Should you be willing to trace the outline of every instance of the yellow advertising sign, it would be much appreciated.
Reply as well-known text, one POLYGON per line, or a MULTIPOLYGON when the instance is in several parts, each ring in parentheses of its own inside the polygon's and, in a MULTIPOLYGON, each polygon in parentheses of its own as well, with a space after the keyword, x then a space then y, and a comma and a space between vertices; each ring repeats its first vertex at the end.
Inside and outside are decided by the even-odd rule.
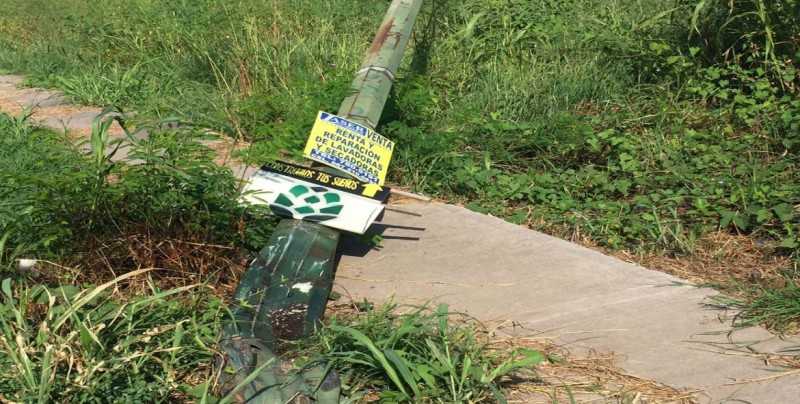
POLYGON ((385 180, 394 147, 393 142, 370 129, 364 126, 329 113, 320 111, 310 134, 304 153, 308 158, 344 171, 368 183, 383 185, 385 180))

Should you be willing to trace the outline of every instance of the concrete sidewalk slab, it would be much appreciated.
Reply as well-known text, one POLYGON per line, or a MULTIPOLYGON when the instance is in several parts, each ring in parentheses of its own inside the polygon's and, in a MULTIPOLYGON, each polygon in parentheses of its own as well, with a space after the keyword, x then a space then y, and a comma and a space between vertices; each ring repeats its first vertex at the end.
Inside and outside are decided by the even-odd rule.
MULTIPOLYGON (((73 132, 81 136, 88 136, 91 132, 93 119, 101 112, 100 108, 94 107, 76 106, 71 104, 67 98, 57 91, 33 88, 22 88, 18 87, 23 81, 23 77, 14 75, 0 75, 0 111, 12 114, 18 114, 24 111, 31 113, 31 119, 38 124, 57 130, 63 130, 73 132)), ((121 129, 115 128, 114 133, 122 133, 121 129)))
MULTIPOLYGON (((16 75, 0 75, 0 112, 12 114, 20 114, 23 110, 31 113, 32 122, 55 130, 68 132, 70 139, 80 146, 83 151, 90 151, 89 138, 92 132, 93 121, 103 110, 99 107, 79 106, 71 104, 59 91, 19 87, 24 81, 24 77, 16 75)), ((116 150, 113 160, 117 161, 126 160, 131 164, 137 164, 143 161, 128 158, 132 151, 131 144, 123 129, 115 121, 109 129, 109 142, 121 139, 122 143, 116 150)), ((236 177, 244 179, 248 178, 257 171, 258 167, 241 164, 234 161, 227 161, 225 165, 231 169, 236 177)), ((148 130, 139 130, 134 133, 132 137, 139 140, 148 139, 148 130)), ((115 148, 107 148, 107 154, 113 152, 115 148)), ((207 142, 211 147, 215 142, 207 142)))
POLYGON ((448 303, 453 310, 464 311, 481 320, 505 320, 513 332, 552 338, 579 355, 592 349, 612 351, 626 357, 621 365, 627 372, 681 389, 708 391, 698 395, 700 402, 721 402, 730 398, 756 403, 800 403, 800 374, 771 379, 760 383, 730 384, 745 380, 776 376, 774 371, 750 354, 748 348, 770 353, 800 345, 800 340, 782 341, 760 327, 733 332, 724 312, 709 305, 716 292, 710 289, 697 288, 678 278, 623 262, 577 245, 455 206, 431 204, 427 205, 404 205, 399 208, 423 215, 418 217, 388 211, 374 230, 383 232, 384 240, 380 247, 362 255, 345 251, 336 274, 337 289, 357 300, 382 301, 394 293, 399 302, 419 303, 431 299, 448 303))
POLYGON ((0 75, 0 100, 2 100, 6 94, 11 94, 15 93, 19 91, 19 86, 23 83, 24 79, 22 76, 12 75, 0 75))
POLYGON ((69 100, 62 96, 60 92, 42 89, 32 88, 21 88, 19 87, 24 81, 23 77, 14 75, 0 75, 0 103, 8 105, 15 105, 25 109, 29 109, 37 107, 48 107, 69 104, 69 100))

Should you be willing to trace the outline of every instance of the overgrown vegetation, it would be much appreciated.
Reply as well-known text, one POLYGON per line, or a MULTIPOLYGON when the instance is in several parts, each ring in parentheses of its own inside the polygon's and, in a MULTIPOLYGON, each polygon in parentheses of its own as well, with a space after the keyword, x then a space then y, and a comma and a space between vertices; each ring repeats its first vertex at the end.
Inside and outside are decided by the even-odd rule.
POLYGON ((547 357, 538 351, 521 347, 509 350, 495 351, 490 349, 487 332, 481 328, 481 324, 461 314, 450 312, 448 306, 441 304, 434 310, 427 306, 401 308, 389 301, 377 309, 367 305, 363 314, 356 316, 347 313, 331 316, 324 327, 309 339, 297 342, 291 355, 296 357, 295 364, 321 359, 340 371, 344 378, 345 391, 349 396, 371 394, 387 402, 479 402, 491 397, 500 401, 505 400, 503 392, 503 378, 516 371, 527 370, 529 380, 539 382, 531 366, 550 360, 559 361, 559 357, 547 357))
MULTIPOLYGON (((248 248, 263 245, 274 221, 248 211, 236 204, 236 182, 230 171, 211 163, 211 155, 191 129, 169 130, 152 123, 147 140, 136 140, 129 130, 128 142, 108 141, 108 127, 121 117, 103 114, 96 119, 88 153, 82 153, 60 135, 31 126, 26 115, 15 119, 1 114, 3 150, 15 150, 0 157, 4 168, 0 202, 2 209, 2 279, 0 299, 0 399, 16 401, 103 401, 112 396, 119 400, 172 401, 198 400, 215 403, 217 342, 227 310, 224 300, 246 264, 248 248), (122 147, 129 154, 125 160, 110 159, 122 147), (97 287, 87 282, 104 282, 97 287)), ((375 394, 401 401, 460 399, 475 400, 503 396, 498 382, 507 374, 539 363, 545 357, 533 350, 491 353, 473 324, 454 323, 444 306, 431 315, 426 308, 395 316, 395 305, 387 304, 379 312, 332 317, 313 342, 288 356, 328 361, 354 380, 345 391, 347 398, 375 394), (430 350, 412 349, 416 343, 426 343, 430 350), (423 380, 429 385, 421 390, 414 379, 423 380)))
MULTIPOLYGON (((463 201, 471 207, 567 237, 585 237, 607 248, 691 256, 697 241, 715 230, 742 233, 774 243, 777 254, 796 255, 798 242, 796 231, 798 123, 796 58, 798 25, 796 2, 763 0, 647 2, 638 1, 572 2, 505 0, 428 1, 415 33, 413 47, 379 129, 400 143, 391 178, 425 193, 463 201)), ((372 35, 366 27, 376 27, 385 8, 384 1, 344 2, 335 0, 307 5, 274 1, 264 5, 247 2, 106 2, 96 7, 70 0, 48 13, 45 0, 12 2, 0 25, 0 40, 7 51, 0 58, 0 66, 28 73, 28 83, 62 88, 79 102, 122 105, 150 115, 184 114, 197 123, 254 142, 244 157, 256 163, 281 153, 298 155, 316 109, 336 110, 372 35)))
POLYGON ((273 223, 257 212, 248 212, 236 203, 238 185, 230 172, 212 163, 210 152, 200 144, 194 131, 151 131, 150 138, 123 146, 137 165, 109 159, 122 144, 108 140, 108 128, 114 119, 106 115, 97 117, 88 154, 71 145, 64 136, 32 126, 25 115, 15 118, 0 114, 0 168, 0 272, 3 284, 0 299, 0 366, 0 398, 15 401, 102 401, 112 396, 154 402, 179 395, 211 377, 211 366, 224 305, 203 281, 213 280, 219 296, 243 268, 249 243, 264 243, 273 223), (129 279, 147 272, 146 281, 129 279))
MULTIPOLYGON (((140 164, 112 161, 111 157, 121 145, 120 139, 108 143, 108 128, 114 120, 108 116, 98 116, 90 143, 92 156, 85 158, 77 147, 68 148, 69 142, 61 135, 32 126, 25 115, 16 118, 0 115, 2 180, 0 184, 0 233, 3 246, 0 264, 9 269, 17 258, 32 256, 42 259, 69 256, 80 252, 83 259, 95 258, 117 240, 129 242, 138 238, 161 239, 233 246, 252 250, 264 243, 271 230, 271 220, 249 220, 263 217, 263 213, 247 211, 237 203, 238 185, 230 171, 213 163, 213 153, 199 142, 199 131, 151 130, 152 136, 125 145, 128 160, 139 160, 140 164)), ((168 265, 140 257, 107 255, 102 258, 115 270, 168 265)))
MULTIPOLYGON (((800 318, 797 304, 800 259, 798 155, 800 148, 800 107, 796 61, 800 54, 800 6, 796 0, 678 0, 660 3, 643 0, 427 0, 407 57, 378 130, 398 142, 390 177, 395 183, 552 234, 614 251, 626 251, 656 265, 654 257, 706 261, 692 268, 727 267, 725 236, 747 239, 756 259, 773 266, 759 277, 692 274, 737 295, 746 308, 743 320, 763 322, 778 330, 790 330, 800 318)), ((116 146, 105 141, 100 120, 92 141, 93 155, 87 162, 77 151, 65 152, 59 135, 29 127, 25 117, 0 117, 0 266, 7 275, 16 264, 15 259, 35 256, 80 270, 60 272, 62 282, 99 282, 137 268, 160 267, 194 276, 192 284, 235 271, 269 234, 271 223, 235 205, 236 181, 211 162, 211 152, 198 141, 209 129, 253 144, 240 157, 255 164, 278 155, 298 157, 317 110, 336 111, 388 4, 383 0, 303 2, 112 0, 88 3, 83 1, 9 0, 0 20, 0 69, 27 74, 27 84, 62 89, 77 102, 121 107, 160 121, 147 141, 137 142, 130 154, 144 164, 116 164, 106 157, 116 146), (182 116, 180 132, 164 124, 171 116, 182 116)), ((31 315, 55 317, 69 299, 63 296, 42 303, 31 315)), ((3 302, 7 314, 24 311, 15 299, 38 288, 21 284, 3 302)), ((390 395, 412 388, 398 375, 382 382, 397 387, 390 395)), ((457 394, 437 384, 435 388, 418 372, 423 388, 457 394)), ((35 341, 41 348, 63 343, 68 333, 51 342, 35 341)), ((35 344, 8 334, 4 344, 35 344)), ((336 327, 319 337, 338 342, 336 327)))
POLYGON ((211 370, 219 328, 218 324, 225 310, 221 300, 200 292, 198 284, 162 291, 153 282, 145 293, 120 300, 115 289, 128 278, 149 271, 137 270, 99 286, 84 289, 70 285, 56 287, 30 286, 7 278, 3 280, 0 304, 0 353, 0 398, 17 402, 86 402, 133 401, 160 402, 169 397, 178 398, 194 386, 212 377, 211 370))

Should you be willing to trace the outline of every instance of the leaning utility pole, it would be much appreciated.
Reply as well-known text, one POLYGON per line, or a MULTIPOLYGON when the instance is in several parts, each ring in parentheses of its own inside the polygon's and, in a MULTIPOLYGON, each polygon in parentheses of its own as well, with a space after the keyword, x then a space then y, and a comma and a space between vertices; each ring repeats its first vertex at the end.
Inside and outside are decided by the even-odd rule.
POLYGON ((224 352, 221 376, 223 394, 232 394, 234 401, 253 403, 291 403, 298 402, 339 403, 339 377, 323 365, 297 370, 282 362, 275 353, 278 341, 297 339, 311 334, 322 319, 333 282, 334 261, 340 233, 335 228, 362 234, 384 207, 380 204, 389 192, 382 186, 394 144, 374 132, 385 104, 423 0, 393 0, 352 84, 353 93, 343 101, 337 115, 320 112, 305 153, 317 162, 311 168, 280 162, 266 164, 251 180, 251 190, 261 187, 271 189, 261 197, 245 197, 251 202, 268 203, 273 213, 287 218, 280 222, 268 243, 251 264, 241 280, 234 297, 233 318, 224 327, 220 343, 224 352))

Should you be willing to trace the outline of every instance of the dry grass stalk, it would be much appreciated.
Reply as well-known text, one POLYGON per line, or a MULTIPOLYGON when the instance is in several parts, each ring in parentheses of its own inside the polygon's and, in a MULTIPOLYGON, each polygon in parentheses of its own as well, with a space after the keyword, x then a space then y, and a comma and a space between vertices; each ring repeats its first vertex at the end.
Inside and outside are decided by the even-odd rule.
POLYGON ((573 357, 567 349, 549 340, 535 337, 512 336, 492 340, 491 344, 495 349, 506 350, 519 347, 537 350, 548 356, 555 356, 563 359, 545 363, 538 367, 535 375, 520 374, 508 380, 509 402, 532 403, 570 402, 571 393, 577 402, 617 402, 693 404, 697 402, 695 395, 701 391, 682 391, 642 377, 631 374, 616 365, 621 356, 610 353, 591 352, 587 357, 573 357))

